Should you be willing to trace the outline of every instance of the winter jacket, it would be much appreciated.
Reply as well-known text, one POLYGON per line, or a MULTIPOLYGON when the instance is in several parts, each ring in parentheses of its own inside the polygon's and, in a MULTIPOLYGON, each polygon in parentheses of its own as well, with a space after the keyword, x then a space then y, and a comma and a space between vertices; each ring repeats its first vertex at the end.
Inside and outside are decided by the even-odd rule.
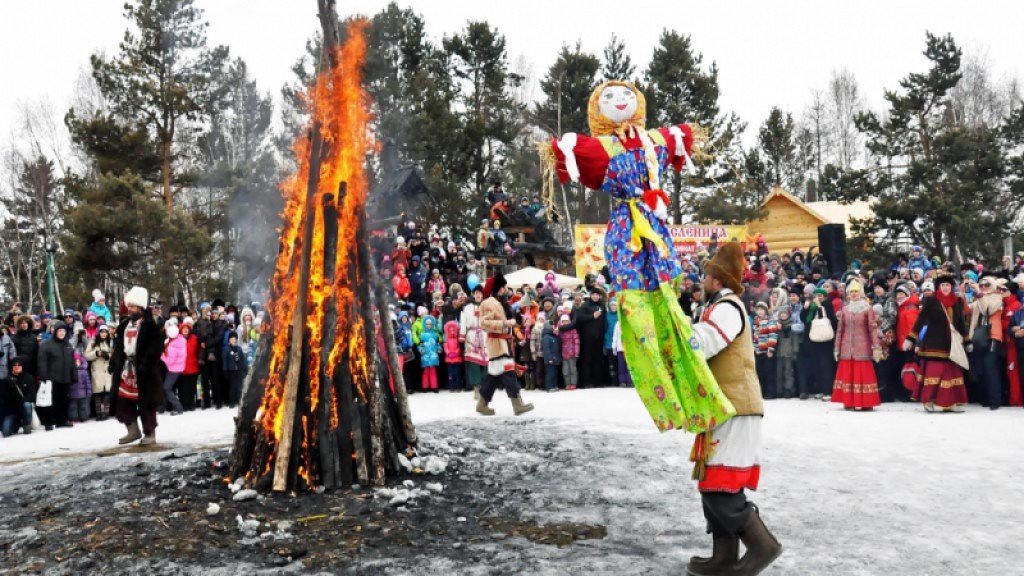
POLYGON ((405 311, 398 314, 398 327, 395 334, 397 347, 403 353, 413 348, 414 344, 411 331, 411 326, 408 321, 409 315, 405 311))
POLYGON ((427 283, 427 292, 430 296, 436 293, 440 293, 443 297, 447 292, 447 288, 443 279, 443 278, 439 277, 432 277, 427 283))
POLYGON ((74 359, 74 352, 66 338, 60 339, 54 337, 42 343, 39 352, 37 377, 42 381, 49 380, 56 383, 65 384, 71 384, 77 380, 77 370, 74 359))
POLYGON ((916 294, 906 298, 898 307, 896 326, 896 335, 895 344, 898 350, 902 350, 906 340, 916 322, 920 312, 918 305, 919 300, 916 294))
POLYGON ((76 366, 76 381, 70 386, 69 393, 69 399, 80 399, 89 398, 93 392, 93 387, 89 369, 89 365, 85 357, 82 353, 75 351, 73 355, 76 366))
POLYGON ((578 332, 573 329, 566 329, 560 326, 558 334, 561 344, 561 359, 566 360, 575 358, 579 356, 580 348, 580 340, 578 332))
POLYGON ((92 393, 98 393, 109 392, 111 389, 112 377, 108 370, 112 351, 112 340, 108 339, 104 340, 95 339, 90 342, 86 349, 85 356, 90 364, 90 374, 92 382, 92 393))
MULTIPOLYGON (((38 372, 38 356, 40 344, 36 335, 31 328, 32 324, 31 318, 28 318, 30 328, 25 331, 18 330, 10 336, 12 342, 16 350, 16 355, 21 357, 24 362, 24 371, 34 375, 38 372)), ((26 318, 24 317, 18 321, 19 324, 26 318)))
POLYGON ((408 278, 403 275, 396 274, 392 279, 392 286, 395 292, 396 297, 401 300, 408 300, 412 292, 411 284, 408 278))
POLYGON ((799 350, 800 340, 802 337, 800 333, 793 331, 794 321, 800 322, 799 313, 794 314, 793 310, 788 303, 773 312, 773 317, 779 324, 778 341, 775 354, 780 358, 796 358, 799 350))
MULTIPOLYGON (((138 322, 138 333, 136 339, 134 362, 136 373, 136 382, 139 392, 138 404, 144 409, 156 409, 163 405, 165 398, 159 366, 163 345, 160 330, 150 310, 146 309, 138 322)), ((131 319, 124 316, 119 324, 114 340, 114 350, 111 356, 110 371, 113 376, 110 413, 116 413, 116 403, 125 400, 118 398, 117 389, 120 382, 120 376, 128 359, 125 349, 125 331, 131 319)))
POLYGON ((931 261, 922 254, 921 256, 913 257, 909 260, 907 267, 912 270, 918 268, 926 273, 934 268, 931 261))
POLYGON ((168 340, 164 346, 164 351, 161 358, 167 368, 168 372, 180 374, 184 372, 187 356, 187 343, 184 337, 179 334, 174 338, 168 340))
POLYGON ((606 322, 604 340, 604 349, 609 351, 612 347, 612 342, 615 329, 618 323, 618 313, 607 310, 605 314, 606 322))
POLYGON ((425 368, 430 367, 437 367, 440 363, 441 341, 441 334, 434 328, 435 320, 428 316, 423 323, 423 328, 419 336, 418 350, 420 354, 421 366, 425 368))
POLYGON ((562 345, 560 335, 556 335, 551 324, 545 324, 542 330, 542 353, 546 365, 560 365, 562 361, 561 351, 562 345))
POLYGON ((461 345, 459 341, 459 325, 455 320, 447 322, 444 326, 444 342, 443 347, 445 355, 445 364, 455 364, 462 363, 463 359, 461 345))
POLYGON ((778 344, 778 338, 780 329, 780 325, 778 321, 768 316, 763 318, 755 317, 752 322, 752 335, 755 352, 757 354, 765 354, 771 350, 773 354, 778 344))
POLYGON ((882 296, 873 298, 872 303, 878 305, 882 305, 882 315, 878 318, 879 328, 883 334, 890 331, 894 331, 896 327, 898 311, 898 307, 895 299, 891 294, 887 293, 882 296))
POLYGON ((99 318, 103 318, 108 325, 113 324, 113 317, 109 309, 105 304, 101 304, 98 302, 93 302, 89 308, 88 311, 95 315, 99 318))
POLYGON ((4 334, 0 334, 0 380, 7 379, 9 372, 9 367, 10 363, 17 355, 17 350, 10 336, 4 334))
POLYGON ((194 375, 200 373, 200 358, 201 354, 199 338, 194 333, 187 336, 182 335, 180 336, 185 342, 185 362, 182 374, 187 375, 194 375))
POLYGON ((510 319, 506 314, 505 306, 493 296, 480 303, 480 326, 486 333, 486 348, 488 360, 496 360, 502 357, 513 358, 513 352, 510 340, 504 337, 512 333, 507 323, 510 319))
POLYGON ((223 364, 225 372, 237 372, 246 373, 248 369, 247 357, 239 344, 228 345, 223 354, 223 364))
POLYGON ((19 414, 24 402, 35 403, 37 389, 35 379, 32 375, 23 370, 19 376, 10 375, 6 378, 0 380, 0 405, 3 405, 5 414, 19 414))
POLYGON ((840 360, 873 361, 873 350, 881 346, 878 328, 878 319, 870 303, 862 299, 848 304, 838 316, 839 322, 835 337, 834 351, 840 360))
POLYGON ((1003 301, 1002 297, 996 292, 992 292, 983 296, 976 302, 972 305, 970 326, 966 335, 968 339, 972 338, 976 328, 983 325, 983 318, 987 320, 990 325, 990 336, 992 341, 1003 342, 1003 327, 1002 323, 1003 301))

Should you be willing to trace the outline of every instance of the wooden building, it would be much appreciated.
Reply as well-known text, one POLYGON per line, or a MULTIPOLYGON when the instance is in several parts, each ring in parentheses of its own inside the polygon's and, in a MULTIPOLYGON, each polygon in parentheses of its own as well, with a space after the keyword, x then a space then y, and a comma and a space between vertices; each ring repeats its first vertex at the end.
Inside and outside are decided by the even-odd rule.
POLYGON ((850 204, 840 204, 836 202, 822 202, 806 203, 778 186, 763 200, 766 213, 765 219, 749 222, 748 227, 748 235, 753 237, 760 233, 768 244, 769 250, 773 253, 790 252, 795 248, 806 252, 810 247, 818 245, 818 227, 824 224, 835 223, 845 224, 848 235, 850 231, 850 218, 868 218, 872 213, 868 202, 857 202, 850 204))

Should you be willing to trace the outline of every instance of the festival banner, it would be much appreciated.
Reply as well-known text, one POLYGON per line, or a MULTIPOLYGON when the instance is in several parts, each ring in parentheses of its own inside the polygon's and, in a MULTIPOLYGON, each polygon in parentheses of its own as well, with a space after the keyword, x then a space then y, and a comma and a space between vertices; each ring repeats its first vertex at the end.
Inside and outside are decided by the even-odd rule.
MULTIPOLYGON (((748 233, 747 225, 669 225, 669 230, 677 256, 694 255, 703 250, 707 250, 713 234, 720 243, 735 240, 745 244, 748 233)), ((604 239, 607 225, 576 225, 574 231, 575 264, 577 277, 582 278, 589 273, 597 273, 605 266, 604 239)))

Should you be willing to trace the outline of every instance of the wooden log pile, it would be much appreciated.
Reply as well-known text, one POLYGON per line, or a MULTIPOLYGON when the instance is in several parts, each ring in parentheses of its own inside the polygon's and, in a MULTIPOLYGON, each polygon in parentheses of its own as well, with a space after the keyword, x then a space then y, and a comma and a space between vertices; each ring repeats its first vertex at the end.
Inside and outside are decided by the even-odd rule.
MULTIPOLYGON (((313 116, 308 136, 308 167, 303 209, 295 221, 297 246, 291 250, 283 235, 277 269, 297 288, 295 294, 273 293, 272 299, 288 299, 287 306, 268 306, 268 310, 288 310, 290 318, 264 318, 265 329, 244 386, 228 476, 244 479, 245 486, 279 491, 383 484, 387 475, 400 471, 398 454, 414 452, 417 439, 411 416, 388 307, 389 290, 380 283, 370 248, 365 210, 365 187, 361 196, 350 197, 349 182, 341 181, 336 191, 325 192, 321 174, 331 174, 330 158, 336 157, 337 147, 348 145, 333 134, 324 138, 319 109, 313 116)), ((319 16, 323 28, 324 52, 320 67, 322 74, 332 71, 341 55, 334 0, 318 0, 319 16)), ((331 105, 334 101, 326 97, 317 106, 331 105)))

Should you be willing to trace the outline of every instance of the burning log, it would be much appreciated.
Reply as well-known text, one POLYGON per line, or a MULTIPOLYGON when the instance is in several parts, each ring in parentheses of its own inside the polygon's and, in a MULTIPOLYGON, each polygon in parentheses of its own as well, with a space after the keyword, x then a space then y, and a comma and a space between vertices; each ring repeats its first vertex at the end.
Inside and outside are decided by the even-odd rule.
POLYGON ((230 473, 250 487, 278 491, 384 483, 387 474, 399 471, 398 453, 414 448, 416 441, 387 308, 386 293, 377 276, 369 244, 366 211, 368 183, 363 164, 369 149, 367 100, 360 77, 365 50, 364 22, 350 23, 344 46, 339 46, 334 0, 318 0, 320 21, 324 29, 324 53, 315 85, 310 90, 311 129, 300 137, 294 148, 299 165, 296 173, 281 184, 285 202, 281 243, 274 274, 266 328, 246 383, 238 419, 230 473))

